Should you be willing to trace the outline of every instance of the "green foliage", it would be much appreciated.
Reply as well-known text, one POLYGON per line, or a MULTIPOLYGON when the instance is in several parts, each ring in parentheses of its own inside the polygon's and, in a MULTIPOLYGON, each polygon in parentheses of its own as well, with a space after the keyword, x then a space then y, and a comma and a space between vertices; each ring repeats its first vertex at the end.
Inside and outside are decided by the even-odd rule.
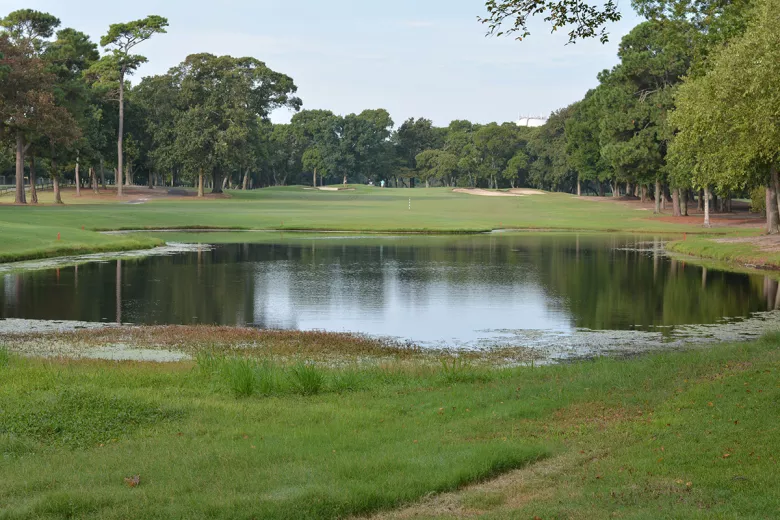
POLYGON ((145 18, 125 23, 111 24, 107 33, 101 38, 100 43, 101 47, 108 47, 112 52, 117 64, 122 71, 132 71, 147 60, 142 56, 133 56, 128 53, 136 46, 151 38, 154 34, 167 33, 168 20, 162 16, 152 15, 145 18))
POLYGON ((60 20, 51 14, 38 11, 31 9, 22 9, 11 12, 4 18, 0 20, 0 26, 6 30, 17 44, 24 47, 30 46, 34 53, 41 52, 45 45, 44 41, 52 36, 55 30, 60 24, 60 20))
POLYGON ((780 20, 780 4, 775 0, 764 0, 744 35, 733 39, 730 44, 714 56, 711 68, 706 74, 688 79, 680 88, 676 98, 677 109, 670 118, 678 130, 671 152, 678 170, 690 170, 696 186, 712 185, 721 190, 737 189, 745 186, 768 185, 770 166, 780 161, 780 132, 771 114, 780 110, 780 98, 775 89, 769 87, 780 72, 777 57, 780 52, 780 44, 771 35, 780 20))
POLYGON ((309 396, 319 394, 324 386, 325 378, 321 370, 313 363, 299 362, 290 368, 290 376, 293 386, 299 394, 309 396))
POLYGON ((569 34, 569 44, 579 40, 597 37, 604 44, 608 39, 607 24, 619 21, 622 17, 617 4, 612 0, 605 1, 602 6, 596 7, 582 0, 485 0, 489 16, 479 20, 489 28, 489 34, 498 36, 518 34, 517 39, 521 40, 531 35, 528 26, 530 18, 544 14, 544 21, 550 25, 552 32, 562 28, 571 28, 569 34), (509 26, 505 27, 506 22, 509 26))
POLYGON ((750 192, 750 211, 753 213, 757 213, 764 214, 766 210, 766 188, 762 186, 753 188, 750 192))
POLYGON ((8 349, 4 346, 0 346, 0 369, 7 367, 10 363, 10 354, 8 349))

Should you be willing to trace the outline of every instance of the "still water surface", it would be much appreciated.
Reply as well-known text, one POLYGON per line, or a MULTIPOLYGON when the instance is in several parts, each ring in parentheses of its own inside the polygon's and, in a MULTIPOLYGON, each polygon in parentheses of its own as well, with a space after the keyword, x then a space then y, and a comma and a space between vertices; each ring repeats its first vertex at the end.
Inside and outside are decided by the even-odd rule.
POLYGON ((264 243, 206 246, 195 252, 84 264, 74 267, 0 274, 0 318, 16 318, 150 324, 214 324, 309 330, 347 331, 400 338, 424 345, 474 346, 495 343, 524 334, 564 336, 578 330, 644 331, 668 333, 683 325, 720 323, 724 318, 747 318, 758 312, 776 309, 780 301, 777 283, 763 276, 708 270, 663 256, 662 240, 645 237, 559 234, 533 235, 497 234, 461 237, 380 237, 344 238, 316 237, 270 238, 264 243))

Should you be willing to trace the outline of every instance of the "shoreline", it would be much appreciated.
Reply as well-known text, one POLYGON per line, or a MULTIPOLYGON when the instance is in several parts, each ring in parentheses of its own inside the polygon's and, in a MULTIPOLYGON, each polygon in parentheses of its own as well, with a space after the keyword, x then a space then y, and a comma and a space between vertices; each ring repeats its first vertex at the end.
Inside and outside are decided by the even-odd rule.
MULTIPOLYGON (((306 228, 235 228, 186 226, 182 227, 98 229, 94 231, 106 236, 126 236, 147 233, 180 233, 184 234, 237 233, 273 233, 316 234, 331 235, 341 233, 349 235, 363 234, 368 237, 411 236, 454 236, 485 235, 507 233, 563 233, 608 234, 617 233, 631 235, 679 237, 680 234, 691 235, 710 244, 713 241, 701 236, 708 236, 706 231, 697 234, 677 231, 659 232, 643 230, 599 229, 555 227, 509 227, 485 229, 461 230, 411 230, 407 229, 387 230, 354 229, 306 228)), ((122 253, 131 253, 137 256, 170 245, 162 240, 151 237, 140 237, 151 242, 147 246, 137 243, 122 245, 60 247, 56 249, 14 254, 10 253, 0 256, 0 270, 16 263, 47 260, 62 265, 62 260, 95 255, 104 255, 110 259, 111 255, 122 253)), ((751 263, 751 256, 706 254, 706 249, 693 254, 684 241, 677 239, 668 241, 665 245, 666 251, 689 257, 693 260, 715 260, 737 268, 745 268, 757 271, 780 271, 780 257, 775 261, 751 263)), ((91 261, 89 258, 82 260, 78 258, 79 263, 91 261)), ((183 245, 197 245, 186 241, 183 245)))

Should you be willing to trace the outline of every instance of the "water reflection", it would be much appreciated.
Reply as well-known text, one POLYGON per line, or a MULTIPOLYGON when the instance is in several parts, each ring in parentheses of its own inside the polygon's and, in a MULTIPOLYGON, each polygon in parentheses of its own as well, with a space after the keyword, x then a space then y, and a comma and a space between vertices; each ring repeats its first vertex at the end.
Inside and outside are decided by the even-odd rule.
POLYGON ((489 330, 533 330, 565 332, 575 329, 667 331, 678 325, 715 323, 724 317, 746 317, 755 312, 780 308, 778 284, 773 278, 704 269, 663 256, 662 240, 615 236, 571 235, 505 235, 497 236, 281 240, 275 243, 219 246, 171 256, 85 264, 78 267, 7 274, 0 279, 0 317, 156 324, 187 324, 200 323, 280 328, 341 330, 408 338, 422 342, 468 343, 490 335, 489 330))

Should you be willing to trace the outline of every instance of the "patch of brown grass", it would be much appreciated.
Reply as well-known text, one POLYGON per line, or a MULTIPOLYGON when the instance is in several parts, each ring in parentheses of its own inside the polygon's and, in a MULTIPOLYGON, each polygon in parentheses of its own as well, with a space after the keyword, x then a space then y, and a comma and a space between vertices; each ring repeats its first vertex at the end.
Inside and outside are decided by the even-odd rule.
MULTIPOLYGON (((172 325, 156 326, 116 326, 49 333, 6 334, 0 337, 11 347, 23 352, 47 352, 46 345, 51 345, 52 355, 61 356, 92 348, 119 345, 136 349, 163 349, 181 352, 193 356, 200 352, 209 351, 235 355, 314 359, 329 362, 370 358, 374 363, 383 360, 418 362, 439 365, 439 360, 453 355, 449 350, 425 349, 413 344, 389 338, 385 339, 356 334, 320 331, 275 330, 222 326, 196 325, 192 326, 172 325), (35 349, 27 349, 24 345, 34 345, 35 349)), ((502 365, 525 362, 539 358, 541 354, 537 351, 520 347, 458 353, 458 357, 477 364, 502 365)))
POLYGON ((265 330, 250 328, 199 325, 194 326, 164 325, 166 326, 115 327, 64 332, 55 335, 57 340, 69 343, 77 343, 89 346, 100 346, 108 344, 128 344, 138 348, 159 347, 179 350, 192 353, 207 349, 229 350, 238 352, 249 351, 272 355, 311 354, 396 355, 405 356, 418 354, 421 350, 414 346, 352 334, 317 331, 265 330))

